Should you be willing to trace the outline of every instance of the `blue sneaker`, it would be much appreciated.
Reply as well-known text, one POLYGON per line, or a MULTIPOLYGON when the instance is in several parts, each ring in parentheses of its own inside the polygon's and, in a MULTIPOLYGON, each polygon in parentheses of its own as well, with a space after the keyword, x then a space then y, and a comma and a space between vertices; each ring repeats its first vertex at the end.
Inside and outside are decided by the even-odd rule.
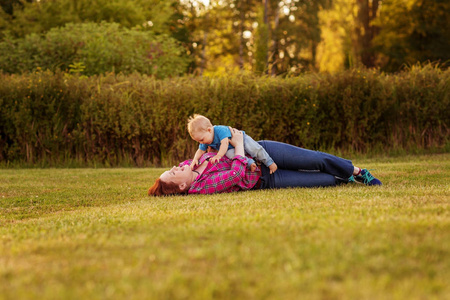
POLYGON ((352 175, 352 176, 348 178, 348 183, 356 183, 355 177, 352 175))
POLYGON ((382 185, 381 181, 373 176, 367 169, 362 169, 360 175, 357 175, 355 179, 356 179, 356 181, 363 183, 363 184, 371 186, 376 185, 382 185))

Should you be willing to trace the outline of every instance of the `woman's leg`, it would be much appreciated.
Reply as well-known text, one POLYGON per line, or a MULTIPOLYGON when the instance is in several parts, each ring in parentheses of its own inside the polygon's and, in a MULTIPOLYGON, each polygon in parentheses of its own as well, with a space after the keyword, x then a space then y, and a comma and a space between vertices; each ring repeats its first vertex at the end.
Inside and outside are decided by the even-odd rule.
POLYGON ((262 170, 261 185, 260 189, 277 188, 300 187, 322 187, 335 186, 340 184, 347 183, 347 180, 343 180, 339 178, 329 174, 320 172, 310 172, 289 170, 279 169, 274 173, 270 175, 267 166, 261 166, 262 170))
MULTIPOLYGON (((278 170, 275 175, 281 170, 304 171, 310 171, 305 174, 308 176, 312 176, 311 171, 316 171, 338 177, 346 180, 354 173, 354 167, 351 161, 329 154, 317 151, 309 150, 280 142, 270 141, 259 141, 259 142, 278 166, 278 170)), ((283 180, 286 180, 283 176, 283 180)))

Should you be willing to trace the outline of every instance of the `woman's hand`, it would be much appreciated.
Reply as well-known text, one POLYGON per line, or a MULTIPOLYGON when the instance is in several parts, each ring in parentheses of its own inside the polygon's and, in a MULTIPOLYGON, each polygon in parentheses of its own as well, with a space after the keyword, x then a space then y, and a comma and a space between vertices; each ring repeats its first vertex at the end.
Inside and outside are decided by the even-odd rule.
POLYGON ((234 128, 229 127, 231 132, 232 137, 230 141, 230 144, 235 147, 235 155, 245 156, 244 147, 244 137, 243 132, 234 128))
POLYGON ((230 143, 235 147, 236 147, 240 144, 244 145, 243 144, 243 135, 242 131, 238 130, 234 128, 229 127, 229 128, 231 132, 232 138, 230 139, 230 143))

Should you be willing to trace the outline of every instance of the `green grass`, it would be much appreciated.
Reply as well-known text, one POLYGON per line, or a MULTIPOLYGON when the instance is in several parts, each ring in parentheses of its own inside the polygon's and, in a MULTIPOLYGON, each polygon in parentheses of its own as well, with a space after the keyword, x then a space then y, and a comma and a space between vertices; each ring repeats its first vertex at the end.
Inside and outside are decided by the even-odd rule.
POLYGON ((270 190, 205 196, 150 198, 145 193, 152 181, 161 173, 162 169, 0 169, 0 299, 312 299, 450 299, 450 255, 450 154, 358 160, 354 164, 377 169, 373 173, 384 182, 382 188, 356 185, 333 188, 270 190))

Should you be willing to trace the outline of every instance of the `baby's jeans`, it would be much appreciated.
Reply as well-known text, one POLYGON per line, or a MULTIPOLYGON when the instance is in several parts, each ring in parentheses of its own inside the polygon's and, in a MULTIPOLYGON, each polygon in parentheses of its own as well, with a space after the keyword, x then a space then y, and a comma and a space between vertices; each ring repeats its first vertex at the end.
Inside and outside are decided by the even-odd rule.
MULTIPOLYGON (((264 165, 268 167, 272 164, 274 163, 274 161, 269 155, 266 151, 258 142, 254 141, 251 137, 244 133, 244 148, 245 152, 251 156, 252 158, 248 158, 247 157, 247 162, 248 166, 255 162, 252 157, 257 160, 264 164, 264 165)), ((231 159, 233 159, 235 154, 235 149, 233 148, 231 149, 230 149, 226 152, 226 156, 231 159)))

